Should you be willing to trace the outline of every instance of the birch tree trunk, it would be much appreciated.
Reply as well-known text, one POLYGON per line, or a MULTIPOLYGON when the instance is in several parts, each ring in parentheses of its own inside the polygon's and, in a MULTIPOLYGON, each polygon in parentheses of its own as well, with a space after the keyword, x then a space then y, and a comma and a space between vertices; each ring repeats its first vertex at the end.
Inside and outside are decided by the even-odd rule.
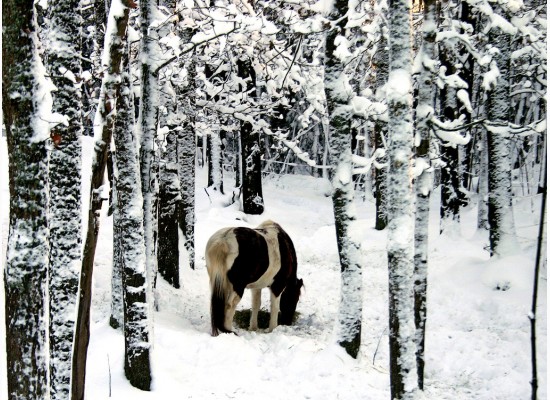
POLYGON ((53 92, 53 112, 63 114, 68 118, 68 125, 58 124, 51 132, 51 137, 60 141, 50 153, 49 167, 50 179, 49 218, 50 237, 49 294, 50 396, 52 400, 69 398, 71 387, 72 354, 76 314, 76 304, 81 261, 81 246, 82 216, 81 212, 82 106, 80 86, 77 81, 81 75, 81 47, 82 19, 80 13, 80 0, 70 0, 65 2, 55 2, 49 5, 50 28, 48 33, 49 46, 46 50, 48 72, 57 91, 53 92))
POLYGON ((338 342, 352 357, 356 358, 359 352, 361 340, 362 302, 362 277, 361 266, 359 262, 359 246, 353 239, 350 232, 351 226, 356 219, 356 213, 354 205, 354 184, 352 174, 351 130, 352 112, 349 102, 353 94, 350 84, 344 72, 344 66, 337 54, 337 43, 340 37, 344 35, 347 20, 348 0, 337 0, 330 15, 330 19, 335 22, 334 27, 328 34, 326 42, 325 81, 325 91, 329 115, 331 164, 334 168, 332 175, 332 183, 333 187, 332 198, 337 240, 341 269, 341 295, 339 309, 339 325, 338 342))
POLYGON ((413 262, 414 252, 414 194, 410 178, 411 174, 412 140, 412 93, 411 70, 412 62, 411 39, 411 14, 410 3, 406 0, 389 0, 389 18, 390 69, 387 93, 389 118, 388 127, 389 144, 388 197, 388 248, 389 288, 389 338, 391 399, 413 399, 417 390, 416 353, 415 343, 413 262))
MULTIPOLYGON (((116 181, 117 202, 120 220, 120 230, 125 233, 120 239, 122 262, 122 279, 124 314, 125 359, 124 369, 126 377, 134 387, 146 391, 150 390, 151 380, 149 334, 147 292, 148 294, 146 259, 146 250, 144 230, 144 217, 142 192, 140 185, 140 173, 135 132, 131 84, 128 61, 128 52, 122 54, 121 82, 118 88, 116 96, 117 101, 116 105, 117 113, 114 134, 114 141, 116 149, 116 167, 118 174, 116 181)), ((126 47, 125 35, 122 39, 122 44, 126 47)), ((130 11, 126 7, 125 15, 130 11)))
POLYGON ((419 388, 423 391, 424 381, 424 350, 427 314, 428 254, 428 237, 430 202, 430 197, 433 186, 433 170, 430 159, 430 128, 429 123, 435 112, 435 100, 434 81, 437 70, 434 64, 436 57, 436 35, 437 31, 436 16, 436 0, 424 0, 423 40, 418 56, 421 61, 421 68, 418 78, 418 100, 416 108, 416 156, 415 161, 417 169, 421 170, 420 175, 416 177, 415 187, 416 197, 416 207, 414 243, 414 285, 416 340, 417 347, 416 362, 419 388))
POLYGON ((47 307, 46 295, 48 262, 47 191, 48 180, 46 142, 34 140, 37 134, 36 125, 38 104, 35 99, 39 83, 35 74, 40 60, 36 48, 38 40, 36 17, 34 13, 34 2, 29 0, 7 0, 2 3, 3 41, 2 48, 2 108, 7 137, 9 164, 10 216, 6 263, 4 273, 5 297, 6 348, 8 377, 7 382, 9 400, 26 400, 43 399, 48 396, 47 375, 48 368, 47 327, 47 307))
POLYGON ((90 332, 90 315, 93 265, 99 229, 100 215, 103 200, 101 188, 103 186, 108 154, 107 150, 111 142, 114 125, 117 81, 120 73, 121 55, 125 50, 121 43, 125 38, 128 21, 127 11, 123 16, 109 14, 109 24, 114 24, 111 37, 107 37, 105 46, 108 50, 106 72, 102 83, 102 87, 96 120, 94 155, 92 163, 92 174, 90 190, 90 202, 88 216, 88 226, 83 256, 80 280, 78 310, 73 359, 72 384, 72 399, 84 400, 87 351, 90 332))

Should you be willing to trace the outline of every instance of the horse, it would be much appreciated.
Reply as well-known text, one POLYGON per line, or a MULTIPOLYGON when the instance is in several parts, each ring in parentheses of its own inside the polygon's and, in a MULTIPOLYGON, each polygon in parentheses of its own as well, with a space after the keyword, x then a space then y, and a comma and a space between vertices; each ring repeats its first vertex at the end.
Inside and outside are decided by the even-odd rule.
POLYGON ((236 308, 244 293, 245 288, 252 289, 252 309, 249 330, 258 330, 258 314, 261 303, 261 289, 270 287, 270 318, 268 332, 272 332, 278 325, 291 325, 304 281, 297 278, 297 259, 294 246, 289 236, 277 223, 267 220, 254 229, 243 227, 235 227, 223 228, 214 233, 207 242, 205 256, 211 291, 211 302, 210 307, 212 336, 216 336, 220 333, 232 333, 232 324, 236 308))

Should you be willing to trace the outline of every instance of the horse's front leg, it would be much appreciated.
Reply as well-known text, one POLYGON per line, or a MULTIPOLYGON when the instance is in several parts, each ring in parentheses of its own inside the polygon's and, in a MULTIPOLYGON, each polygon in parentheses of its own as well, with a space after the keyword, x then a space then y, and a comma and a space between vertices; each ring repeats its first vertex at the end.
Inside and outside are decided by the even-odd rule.
POLYGON ((276 297, 272 291, 270 291, 271 295, 270 310, 270 320, 268 330, 268 332, 271 332, 277 327, 278 323, 278 316, 280 308, 280 295, 276 297))
POLYGON ((249 326, 249 330, 257 330, 258 328, 258 315, 261 304, 261 289, 251 289, 252 295, 252 305, 250 322, 249 326))

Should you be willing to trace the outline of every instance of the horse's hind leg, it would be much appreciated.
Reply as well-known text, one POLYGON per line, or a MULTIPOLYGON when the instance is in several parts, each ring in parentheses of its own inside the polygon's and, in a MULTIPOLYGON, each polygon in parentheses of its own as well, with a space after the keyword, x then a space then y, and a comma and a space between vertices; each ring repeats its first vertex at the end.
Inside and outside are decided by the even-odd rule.
POLYGON ((280 308, 280 293, 277 297, 271 290, 270 315, 270 320, 269 325, 268 332, 271 332, 277 327, 278 323, 278 316, 280 308))
POLYGON ((261 289, 251 289, 252 295, 252 305, 250 322, 249 326, 249 330, 257 330, 258 328, 258 315, 261 304, 261 289))
POLYGON ((232 331, 233 320, 236 308, 241 299, 241 297, 234 291, 232 291, 226 304, 225 322, 224 325, 227 330, 232 331))

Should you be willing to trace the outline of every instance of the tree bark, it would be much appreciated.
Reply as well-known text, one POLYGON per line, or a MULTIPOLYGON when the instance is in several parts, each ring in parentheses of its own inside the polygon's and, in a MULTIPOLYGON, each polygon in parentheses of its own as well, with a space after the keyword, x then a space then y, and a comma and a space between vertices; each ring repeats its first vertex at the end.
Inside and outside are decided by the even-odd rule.
MULTIPOLYGON (((376 169, 374 179, 376 215, 375 226, 375 230, 384 230, 387 225, 387 164, 387 156, 380 158, 381 167, 376 169)), ((374 59, 375 77, 376 87, 381 88, 385 85, 388 79, 389 65, 388 39, 386 30, 387 26, 385 19, 378 15, 379 39, 377 49, 374 59)), ((385 143, 388 137, 387 122, 383 115, 375 117, 373 133, 374 137, 374 145, 376 149, 386 148, 385 143)), ((379 5, 381 12, 387 12, 387 6, 386 1, 380 1, 379 5)), ((380 93, 376 93, 376 97, 377 101, 384 102, 386 101, 380 93)))
POLYGON ((48 177, 47 166, 47 153, 44 140, 38 141, 34 140, 39 133, 36 128, 38 105, 35 98, 38 88, 37 65, 40 61, 36 47, 38 39, 34 2, 29 0, 7 0, 2 3, 3 42, 2 47, 2 99, 3 115, 7 136, 9 165, 10 211, 9 231, 6 263, 4 273, 7 371, 8 369, 7 390, 10 400, 23 399, 27 400, 42 399, 48 397, 47 374, 48 369, 47 346, 47 303, 46 298, 48 259, 47 194, 48 177))
MULTIPOLYGON (((150 390, 151 378, 149 332, 150 327, 148 321, 149 307, 147 301, 148 286, 147 282, 148 272, 144 228, 143 201, 140 183, 140 175, 134 121, 134 109, 131 94, 131 81, 128 62, 128 52, 122 55, 121 82, 117 88, 116 99, 117 114, 114 135, 114 142, 117 150, 116 167, 119 174, 116 183, 117 204, 120 218, 120 230, 125 234, 120 239, 122 262, 122 281, 124 313, 125 359, 124 369, 126 377, 134 387, 146 391, 150 390)), ((126 46, 126 36, 122 40, 122 45, 126 46)), ((126 7, 125 15, 130 11, 126 7)))
MULTIPOLYGON (((493 54, 492 64, 498 68, 499 74, 496 85, 487 94, 487 116, 489 121, 486 125, 487 129, 488 157, 488 220, 490 225, 489 234, 491 255, 502 255, 517 248, 517 240, 515 234, 515 225, 512 204, 512 188, 509 131, 510 111, 510 87, 511 39, 509 33, 501 31, 499 27, 493 27, 489 33, 489 42, 499 50, 493 54)), ((502 11, 501 6, 496 9, 502 11)))
POLYGON ((412 62, 411 39, 411 14, 410 3, 406 0, 390 0, 388 4, 389 20, 390 69, 387 94, 389 119, 388 126, 389 145, 388 196, 388 257, 389 279, 389 334, 391 399, 413 399, 417 388, 416 355, 414 315, 414 284, 413 279, 414 261, 414 219, 413 198, 414 194, 410 178, 411 174, 412 140, 412 93, 411 70, 412 62))
POLYGON ((157 55, 158 36, 155 29, 150 26, 156 11, 156 1, 150 0, 141 0, 139 5, 140 13, 140 23, 141 39, 140 46, 141 90, 139 124, 140 133, 139 162, 141 173, 141 182, 144 216, 144 229, 146 252, 146 261, 150 294, 153 295, 158 265, 155 247, 158 231, 158 225, 156 205, 158 177, 155 160, 155 140, 157 136, 159 94, 158 89, 158 74, 154 69, 154 61, 157 55))
POLYGON ((121 226, 121 219, 119 207, 117 203, 116 180, 119 173, 115 173, 115 165, 116 153, 109 151, 108 162, 108 173, 111 190, 111 210, 113 218, 113 261, 111 281, 111 314, 109 320, 109 325, 114 329, 122 328, 124 323, 122 281, 122 272, 123 258, 121 241, 124 235, 121 226))
MULTIPOLYGON (((241 141, 242 161, 242 177, 243 211, 247 214, 258 215, 263 213, 264 209, 264 202, 262 190, 261 163, 261 149, 259 133, 253 131, 252 123, 248 121, 241 121, 240 137, 241 141)), ((238 60, 237 65, 239 78, 246 82, 245 87, 240 89, 244 92, 244 99, 246 99, 251 92, 255 91, 256 79, 256 75, 250 60, 238 60)))
POLYGON ((159 274, 171 285, 176 288, 180 288, 179 275, 179 234, 178 229, 177 206, 180 196, 180 188, 178 176, 177 151, 177 131, 172 126, 166 136, 166 148, 161 166, 159 184, 159 223, 158 254, 159 274))
POLYGON ((49 220, 50 237, 49 296, 49 304, 50 388, 50 399, 65 399, 70 397, 72 359, 78 284, 81 264, 81 247, 82 215, 81 211, 82 107, 81 92, 77 82, 81 75, 81 36, 82 22, 79 0, 71 0, 64 2, 55 2, 49 5, 50 28, 48 33, 49 45, 46 49, 48 72, 57 90, 53 92, 53 112, 63 114, 68 118, 68 125, 60 124, 53 128, 50 135, 54 141, 60 141, 50 153, 49 168, 50 177, 49 220))
POLYGON ((345 75, 343 64, 337 55, 337 40, 344 35, 347 21, 348 4, 347 0, 337 0, 330 15, 330 19, 335 22, 335 26, 328 34, 326 42, 325 81, 325 91, 329 113, 331 164, 334 168, 332 174, 332 183, 333 187, 332 198, 337 240, 341 269, 341 293, 339 311, 339 326, 338 341, 348 354, 356 358, 359 351, 361 342, 362 304, 362 274, 359 259, 359 245, 353 240, 350 230, 352 225, 356 219, 356 213, 354 203, 354 186, 352 170, 351 130, 352 112, 349 102, 353 94, 349 83, 345 75))
POLYGON ((430 197, 433 187, 433 170, 430 159, 430 137, 431 133, 429 123, 435 112, 434 80, 437 70, 432 64, 436 59, 436 0, 424 0, 424 23, 422 43, 418 56, 421 60, 421 68, 418 78, 418 93, 416 111, 416 131, 415 136, 417 140, 415 152, 415 161, 417 169, 421 170, 420 175, 416 177, 415 187, 416 201, 414 244, 414 286, 416 341, 417 348, 416 355, 416 361, 419 389, 424 390, 424 354, 427 316, 428 255, 429 254, 428 243, 430 197))
POLYGON ((178 102, 181 106, 180 112, 183 114, 182 126, 178 131, 177 143, 178 163, 178 171, 180 182, 180 201, 178 205, 178 222, 185 239, 185 245, 188 255, 190 268, 194 269, 195 265, 195 184, 196 177, 195 174, 196 144, 195 121, 196 108, 195 99, 195 92, 196 86, 193 77, 196 76, 196 65, 193 55, 187 65, 189 81, 187 83, 179 82, 176 90, 178 102))
POLYGON ((121 59, 122 54, 125 50, 121 43, 125 38, 128 21, 128 16, 126 12, 122 17, 110 15, 111 22, 116 28, 113 33, 113 37, 109 38, 108 51, 108 63, 106 73, 103 80, 98 112, 96 118, 98 127, 96 133, 90 190, 90 201, 87 232, 83 255, 79 292, 79 298, 73 359, 72 398, 78 400, 84 400, 87 352, 90 332, 90 315, 93 265, 99 229, 100 215, 103 200, 101 190, 104 180, 105 170, 107 162, 107 150, 111 142, 114 125, 116 94, 116 80, 120 73, 121 59))

